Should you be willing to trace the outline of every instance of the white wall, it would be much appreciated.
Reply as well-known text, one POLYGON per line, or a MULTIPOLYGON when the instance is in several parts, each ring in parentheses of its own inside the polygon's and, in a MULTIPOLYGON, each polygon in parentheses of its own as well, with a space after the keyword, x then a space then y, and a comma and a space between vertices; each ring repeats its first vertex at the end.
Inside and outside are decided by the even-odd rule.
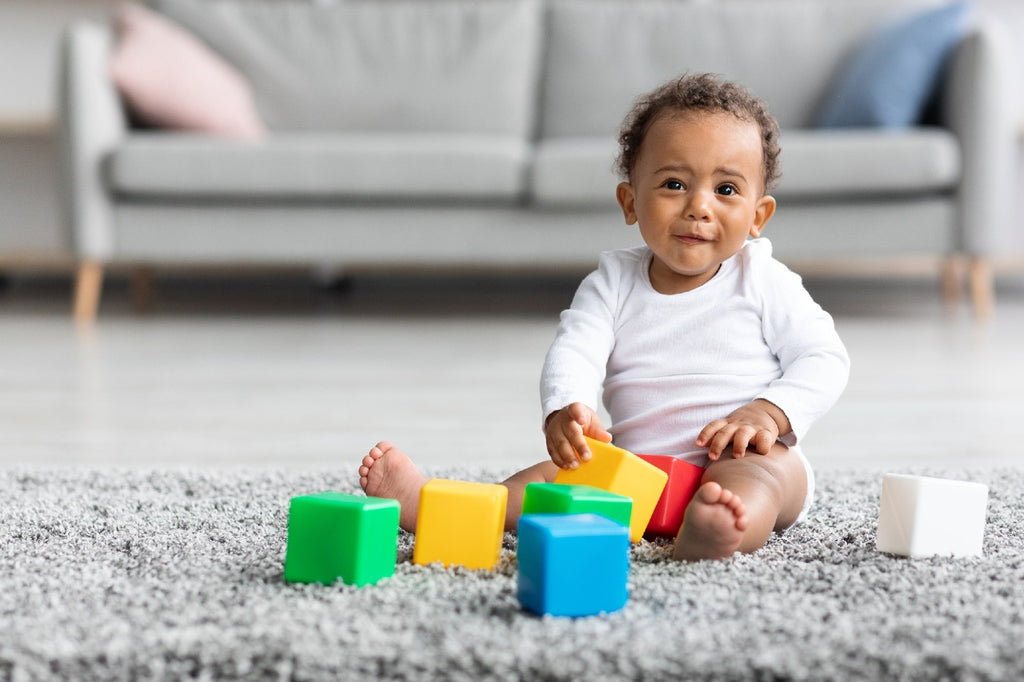
POLYGON ((67 252, 59 222, 59 213, 56 198, 56 160, 53 139, 56 91, 56 60, 58 39, 64 27, 77 18, 104 19, 114 0, 0 0, 0 265, 48 262, 67 252))

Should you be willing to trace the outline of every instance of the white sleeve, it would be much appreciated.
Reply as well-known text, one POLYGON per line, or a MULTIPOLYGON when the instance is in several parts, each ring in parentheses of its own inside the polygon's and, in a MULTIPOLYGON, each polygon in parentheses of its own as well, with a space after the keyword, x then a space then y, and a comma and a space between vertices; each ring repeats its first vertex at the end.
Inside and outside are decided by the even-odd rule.
POLYGON ((552 413, 574 402, 584 403, 596 411, 599 393, 606 374, 607 362, 614 343, 614 313, 617 302, 617 287, 620 269, 610 256, 602 255, 599 268, 586 277, 577 290, 570 308, 562 312, 556 336, 545 358, 540 383, 542 411, 542 420, 552 413))
POLYGON ((803 286, 801 278, 776 260, 765 261, 757 285, 764 296, 763 329, 765 340, 780 362, 782 375, 758 396, 783 410, 790 422, 793 432, 780 439, 791 447, 803 438, 812 424, 833 406, 846 386, 849 374, 850 361, 845 347, 837 333, 832 317, 817 304, 803 286))

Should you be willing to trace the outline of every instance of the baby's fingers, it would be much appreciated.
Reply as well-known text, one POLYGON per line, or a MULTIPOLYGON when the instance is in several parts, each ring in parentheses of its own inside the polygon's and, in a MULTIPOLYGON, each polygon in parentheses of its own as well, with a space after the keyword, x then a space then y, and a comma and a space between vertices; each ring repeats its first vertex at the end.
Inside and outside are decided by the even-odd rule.
POLYGON ((768 430, 761 429, 755 436, 751 443, 758 454, 768 455, 776 441, 776 436, 768 430))
POLYGON ((586 462, 590 460, 592 456, 581 428, 576 430, 570 435, 568 440, 573 452, 570 468, 576 468, 580 462, 586 462))
POLYGON ((562 428, 555 431, 548 439, 548 450, 552 460, 558 467, 565 469, 574 469, 578 467, 580 462, 589 459, 590 454, 580 428, 575 422, 570 422, 562 428))
POLYGON ((709 451, 709 458, 713 460, 719 459, 729 446, 735 439, 738 427, 732 424, 728 424, 718 430, 710 440, 708 445, 709 451))
POLYGON ((549 434, 547 440, 547 446, 549 454, 553 462, 560 468, 574 468, 577 463, 577 454, 572 444, 563 430, 559 429, 553 433, 549 434))
POLYGON ((573 403, 565 410, 572 421, 567 426, 565 434, 579 455, 582 461, 586 461, 590 458, 590 454, 585 437, 601 440, 611 441, 611 436, 604 429, 595 413, 588 407, 581 403, 573 403))
POLYGON ((601 442, 608 443, 612 442, 612 435, 599 424, 592 423, 587 436, 601 442))
POLYGON ((736 428, 732 438, 733 450, 733 457, 740 458, 745 455, 752 442, 756 441, 759 432, 755 427, 748 425, 743 425, 736 428))
POLYGON ((727 421, 723 419, 719 419, 708 424, 698 435, 696 441, 697 447, 707 447, 715 436, 720 430, 728 425, 727 421))

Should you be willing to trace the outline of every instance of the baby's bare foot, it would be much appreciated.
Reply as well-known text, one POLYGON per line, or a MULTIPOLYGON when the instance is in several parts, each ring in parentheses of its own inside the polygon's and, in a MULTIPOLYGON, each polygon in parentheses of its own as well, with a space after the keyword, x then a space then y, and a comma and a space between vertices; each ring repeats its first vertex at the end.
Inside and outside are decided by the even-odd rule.
POLYGON ((359 467, 360 485, 367 495, 398 500, 401 506, 400 517, 400 526, 407 531, 415 532, 420 490, 428 479, 422 474, 409 457, 390 442, 382 441, 372 448, 359 467))
POLYGON ((738 549, 748 522, 746 509, 739 497, 715 482, 708 482, 700 487, 686 510, 683 524, 675 541, 674 558, 680 560, 720 559, 729 557, 738 549))

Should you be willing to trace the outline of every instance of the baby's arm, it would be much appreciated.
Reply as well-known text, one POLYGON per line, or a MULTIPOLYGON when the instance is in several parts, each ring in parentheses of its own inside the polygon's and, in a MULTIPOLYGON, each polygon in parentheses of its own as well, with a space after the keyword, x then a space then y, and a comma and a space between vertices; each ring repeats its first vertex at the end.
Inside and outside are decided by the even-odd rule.
POLYGON ((818 305, 804 287, 800 278, 776 260, 766 258, 758 270, 757 290, 762 296, 762 332, 769 349, 778 358, 781 375, 753 398, 755 403, 766 403, 779 408, 787 423, 780 422, 779 439, 791 448, 802 440, 813 423, 832 407, 844 389, 849 373, 849 356, 836 331, 833 318, 818 305))
POLYGON ((779 438, 791 432, 791 424, 782 409, 764 399, 757 399, 733 412, 725 418, 716 420, 706 425, 698 436, 696 443, 699 447, 709 447, 709 457, 712 461, 719 459, 730 443, 732 442, 733 456, 737 458, 743 457, 749 447, 761 455, 767 455, 779 438))
POLYGON ((603 254, 598 270, 587 276, 578 289, 570 308, 562 313, 555 339, 547 354, 541 376, 541 400, 544 419, 543 425, 548 453, 557 467, 569 469, 578 467, 580 461, 588 461, 591 455, 583 436, 588 436, 603 442, 611 442, 611 436, 604 428, 592 405, 600 392, 609 356, 614 345, 614 312, 621 266, 611 254, 603 254))
POLYGON ((552 460, 558 467, 565 469, 576 469, 581 461, 586 462, 592 457, 586 443, 585 436, 604 442, 610 442, 613 438, 603 427, 597 414, 585 404, 577 402, 551 413, 545 420, 545 433, 547 449, 552 460))

